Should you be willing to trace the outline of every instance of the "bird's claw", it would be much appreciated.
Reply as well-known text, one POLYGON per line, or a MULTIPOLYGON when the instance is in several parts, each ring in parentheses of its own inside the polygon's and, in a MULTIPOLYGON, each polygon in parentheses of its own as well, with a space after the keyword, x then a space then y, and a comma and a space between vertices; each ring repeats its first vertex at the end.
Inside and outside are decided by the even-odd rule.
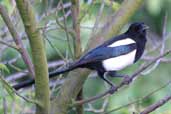
POLYGON ((114 85, 110 87, 112 88, 109 89, 109 93, 112 94, 116 91, 117 91, 117 89, 114 85))
POLYGON ((127 85, 128 85, 132 82, 132 78, 127 75, 125 77, 124 75, 123 83, 127 85))

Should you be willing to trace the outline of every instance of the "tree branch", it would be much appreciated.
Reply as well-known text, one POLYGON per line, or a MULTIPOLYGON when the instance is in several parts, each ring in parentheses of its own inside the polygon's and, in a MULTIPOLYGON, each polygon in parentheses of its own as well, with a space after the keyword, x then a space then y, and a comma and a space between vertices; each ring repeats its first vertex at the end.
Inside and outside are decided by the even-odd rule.
MULTIPOLYGON (((72 4, 71 8, 72 14, 73 28, 75 33, 74 38, 74 46, 75 58, 79 58, 80 57, 82 52, 81 45, 80 30, 79 16, 80 10, 80 5, 79 7, 80 3, 79 0, 71 0, 72 4)), ((80 105, 76 107, 76 110, 77 114, 83 114, 84 112, 83 105, 80 105)), ((78 94, 76 98, 77 99, 82 100, 83 98, 83 86, 82 88, 78 94)))
MULTIPOLYGON (((16 81, 17 80, 25 77, 29 75, 27 74, 29 74, 27 69, 25 70, 24 70, 20 72, 15 73, 7 76, 6 79, 8 82, 16 81)), ((57 60, 57 61, 50 62, 48 63, 48 67, 49 69, 53 69, 63 65, 65 64, 65 62, 61 60, 57 60)), ((10 63, 8 64, 13 64, 11 63, 10 63)))
POLYGON ((32 7, 29 1, 27 0, 16 0, 17 7, 19 11, 21 17, 25 28, 25 30, 29 39, 30 44, 32 53, 34 67, 35 69, 35 87, 36 101, 37 101, 42 105, 36 105, 36 114, 49 114, 50 104, 49 83, 48 72, 47 61, 46 56, 45 49, 43 41, 43 37, 40 32, 37 28, 37 23, 36 21, 34 12, 32 7))
POLYGON ((28 54, 26 49, 25 49, 21 39, 19 35, 16 30, 16 29, 13 24, 9 16, 8 15, 8 14, 3 5, 0 4, 0 13, 9 30, 9 31, 11 34, 17 46, 18 48, 19 46, 18 50, 20 53, 24 61, 27 66, 29 71, 33 78, 34 76, 34 70, 33 65, 30 59, 29 54, 28 54))
POLYGON ((133 104, 137 104, 141 101, 148 99, 148 98, 162 89, 166 87, 170 84, 171 84, 171 80, 168 81, 168 82, 163 85, 159 88, 156 89, 144 96, 133 101, 118 107, 104 113, 104 114, 108 114, 112 112, 117 111, 125 107, 127 107, 133 104))
POLYGON ((79 4, 79 0, 72 0, 72 5, 71 9, 72 13, 73 27, 75 34, 75 41, 74 46, 75 44, 74 48, 75 46, 75 56, 76 58, 80 57, 82 49, 81 51, 81 45, 80 30, 79 15, 80 11, 79 4))
POLYGON ((18 51, 19 51, 19 48, 18 47, 8 43, 1 40, 0 39, 0 43, 12 48, 18 51))
POLYGON ((171 96, 165 96, 164 98, 153 104, 148 107, 143 111, 139 114, 149 114, 149 113, 154 111, 158 108, 165 104, 166 103, 170 100, 171 100, 171 96))

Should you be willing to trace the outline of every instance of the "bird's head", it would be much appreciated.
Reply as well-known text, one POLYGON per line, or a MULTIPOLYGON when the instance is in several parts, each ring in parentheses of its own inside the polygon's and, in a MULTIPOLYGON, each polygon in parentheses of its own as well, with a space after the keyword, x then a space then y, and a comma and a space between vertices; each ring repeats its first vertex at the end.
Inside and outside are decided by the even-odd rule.
POLYGON ((139 35, 144 35, 142 36, 146 35, 146 31, 149 27, 142 22, 134 22, 136 23, 132 23, 129 28, 127 32, 127 33, 139 35))

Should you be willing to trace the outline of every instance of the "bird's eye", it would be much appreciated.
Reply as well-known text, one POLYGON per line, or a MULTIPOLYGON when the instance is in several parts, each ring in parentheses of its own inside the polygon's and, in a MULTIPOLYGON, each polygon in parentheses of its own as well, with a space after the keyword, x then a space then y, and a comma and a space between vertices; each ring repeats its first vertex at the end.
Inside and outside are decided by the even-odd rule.
POLYGON ((138 31, 142 28, 140 26, 136 26, 135 29, 137 31, 138 31))

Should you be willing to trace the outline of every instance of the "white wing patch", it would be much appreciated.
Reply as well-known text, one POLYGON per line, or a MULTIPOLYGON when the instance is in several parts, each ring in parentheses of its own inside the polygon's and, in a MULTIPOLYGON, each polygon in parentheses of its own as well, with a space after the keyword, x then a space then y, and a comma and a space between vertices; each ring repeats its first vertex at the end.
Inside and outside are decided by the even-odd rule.
POLYGON ((106 71, 117 71, 122 69, 134 63, 135 56, 136 54, 136 50, 133 50, 133 51, 127 54, 112 58, 104 60, 102 63, 104 68, 105 68, 106 71))
POLYGON ((120 40, 115 42, 108 46, 109 47, 114 47, 123 45, 127 45, 130 44, 135 43, 135 41, 129 38, 125 38, 127 39, 120 40))

